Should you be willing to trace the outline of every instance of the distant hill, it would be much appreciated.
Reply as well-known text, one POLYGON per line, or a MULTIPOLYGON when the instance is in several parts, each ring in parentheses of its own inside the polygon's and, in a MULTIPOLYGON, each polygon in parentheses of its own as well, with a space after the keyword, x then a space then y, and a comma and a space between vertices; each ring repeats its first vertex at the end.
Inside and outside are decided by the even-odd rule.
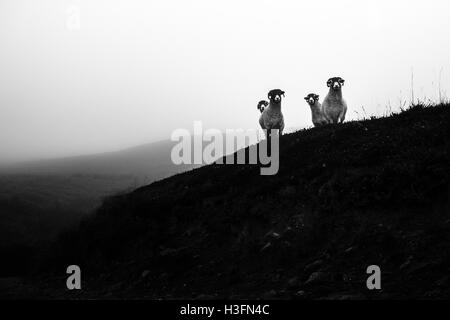
POLYGON ((138 184, 147 183, 181 172, 188 170, 195 166, 188 165, 177 166, 173 164, 170 158, 172 147, 177 143, 169 140, 166 140, 130 148, 118 151, 89 155, 45 160, 25 162, 0 168, 0 173, 17 174, 62 175, 127 175, 134 176, 138 184))
POLYGON ((108 198, 92 217, 59 239, 37 273, 34 286, 41 288, 39 279, 46 273, 43 290, 38 290, 40 297, 72 297, 60 288, 60 280, 52 281, 52 274, 59 274, 70 264, 79 264, 85 275, 85 288, 76 296, 88 298, 239 298, 313 299, 450 298, 450 208, 449 204, 450 124, 450 105, 430 107, 416 106, 407 111, 389 117, 301 131, 281 137, 280 170, 276 176, 260 176, 258 165, 210 165, 157 182, 129 193, 108 198), (366 287, 366 268, 371 265, 379 265, 382 272, 382 291, 369 291, 366 287))
POLYGON ((192 165, 175 166, 169 158, 174 142, 167 140, 113 152, 83 156, 35 161, 0 167, 0 254, 5 262, 0 265, 0 276, 21 273, 29 260, 31 251, 47 242, 52 240, 63 230, 74 226, 101 204, 103 198, 120 193, 128 192, 138 187, 177 173, 192 169, 192 165))

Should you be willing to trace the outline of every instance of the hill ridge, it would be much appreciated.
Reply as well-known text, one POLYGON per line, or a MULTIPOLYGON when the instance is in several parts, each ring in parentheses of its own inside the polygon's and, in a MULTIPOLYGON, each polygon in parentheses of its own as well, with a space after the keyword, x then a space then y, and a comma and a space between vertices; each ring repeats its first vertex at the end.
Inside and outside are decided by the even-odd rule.
POLYGON ((46 264, 58 269, 77 260, 88 276, 90 285, 83 294, 88 297, 193 298, 265 298, 332 299, 450 297, 450 283, 447 270, 450 266, 449 165, 449 140, 450 108, 445 104, 431 107, 415 106, 404 112, 385 118, 350 122, 340 125, 299 131, 282 137, 280 144, 280 170, 276 176, 260 176, 257 165, 210 165, 161 180, 127 194, 109 198, 91 219, 84 221, 78 229, 64 235, 57 244, 46 264), (365 286, 367 267, 373 264, 380 265, 383 273, 383 292, 369 292, 365 286))

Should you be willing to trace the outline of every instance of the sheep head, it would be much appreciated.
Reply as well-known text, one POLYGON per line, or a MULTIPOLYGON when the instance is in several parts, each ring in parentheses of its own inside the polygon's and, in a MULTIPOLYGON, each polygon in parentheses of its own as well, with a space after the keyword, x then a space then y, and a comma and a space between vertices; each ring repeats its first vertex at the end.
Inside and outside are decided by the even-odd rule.
POLYGON ((328 87, 333 89, 334 90, 340 90, 344 84, 345 82, 345 80, 340 77, 334 77, 332 78, 331 78, 327 81, 327 85, 328 87))
POLYGON ((283 90, 277 89, 273 89, 275 90, 271 90, 268 94, 268 99, 272 102, 276 103, 280 103, 282 98, 283 96, 284 98, 285 93, 283 90))

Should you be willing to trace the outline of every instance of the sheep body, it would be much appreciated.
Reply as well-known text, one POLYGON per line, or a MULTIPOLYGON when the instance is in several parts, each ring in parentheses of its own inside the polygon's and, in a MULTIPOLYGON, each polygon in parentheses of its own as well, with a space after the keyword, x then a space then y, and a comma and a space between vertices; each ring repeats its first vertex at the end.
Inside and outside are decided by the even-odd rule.
POLYGON ((267 131, 277 129, 279 130, 279 134, 282 135, 285 126, 284 122, 284 118, 281 109, 281 97, 285 93, 281 90, 277 89, 269 92, 268 96, 270 101, 268 107, 265 108, 260 117, 259 122, 262 129, 267 131))
POLYGON ((259 121, 261 128, 267 130, 278 129, 281 135, 285 127, 283 114, 282 114, 281 110, 273 107, 269 103, 269 107, 265 109, 260 117, 259 121))
POLYGON ((342 95, 342 87, 344 80, 340 78, 331 78, 327 84, 330 87, 329 92, 325 98, 322 104, 323 113, 328 122, 334 124, 341 123, 345 120, 345 116, 347 111, 347 104, 342 95))
POLYGON ((310 107, 311 111, 312 119, 312 121, 315 127, 317 127, 325 125, 329 123, 329 122, 325 116, 323 111, 323 107, 321 103, 319 101, 319 96, 315 94, 309 94, 305 99, 310 107))

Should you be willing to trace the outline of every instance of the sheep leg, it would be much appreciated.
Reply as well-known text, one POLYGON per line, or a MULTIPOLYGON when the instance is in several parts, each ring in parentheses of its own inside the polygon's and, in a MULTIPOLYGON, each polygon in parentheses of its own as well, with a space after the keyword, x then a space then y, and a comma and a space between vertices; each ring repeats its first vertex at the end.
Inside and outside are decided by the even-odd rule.
POLYGON ((343 123, 345 119, 346 111, 346 109, 344 109, 340 114, 338 120, 339 118, 339 123, 343 123))
POLYGON ((333 124, 333 120, 325 113, 324 112, 324 117, 327 123, 329 124, 333 124))

